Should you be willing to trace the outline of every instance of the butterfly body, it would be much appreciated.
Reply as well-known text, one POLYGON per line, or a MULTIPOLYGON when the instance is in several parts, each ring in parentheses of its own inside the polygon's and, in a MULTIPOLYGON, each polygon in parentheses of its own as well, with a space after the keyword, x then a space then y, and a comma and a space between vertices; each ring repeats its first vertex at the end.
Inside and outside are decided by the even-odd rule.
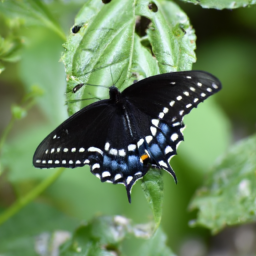
POLYGON ((183 140, 182 130, 184 127, 183 116, 188 113, 201 102, 209 96, 221 89, 221 85, 218 79, 208 73, 200 71, 186 71, 163 74, 147 78, 132 85, 121 92, 114 86, 109 87, 109 99, 98 101, 80 110, 68 119, 47 136, 37 149, 34 155, 33 162, 34 166, 41 168, 64 167, 72 168, 90 165, 91 172, 103 182, 120 183, 125 185, 129 201, 131 189, 134 183, 145 175, 151 166, 164 169, 172 175, 177 183, 176 175, 169 164, 170 158, 175 155, 178 144, 183 140))

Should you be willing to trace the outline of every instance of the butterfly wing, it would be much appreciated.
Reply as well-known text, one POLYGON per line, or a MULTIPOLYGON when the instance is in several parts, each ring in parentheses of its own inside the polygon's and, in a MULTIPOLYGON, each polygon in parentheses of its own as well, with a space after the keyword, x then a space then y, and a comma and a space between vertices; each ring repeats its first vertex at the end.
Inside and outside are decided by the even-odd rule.
POLYGON ((115 110, 108 100, 101 100, 103 101, 96 102, 84 108, 76 113, 64 122, 46 137, 40 144, 36 150, 33 159, 33 166, 40 168, 65 167, 73 168, 78 166, 82 166, 88 163, 87 155, 88 156, 90 152, 95 152, 101 155, 107 133, 107 126, 108 128, 115 110))
POLYGON ((217 78, 207 72, 199 71, 186 71, 182 72, 174 72, 150 77, 140 81, 125 89, 122 94, 133 107, 135 109, 132 113, 141 112, 140 116, 146 115, 148 118, 146 125, 140 124, 140 130, 142 134, 140 137, 144 142, 142 146, 149 156, 150 163, 154 166, 167 170, 173 176, 176 182, 176 177, 174 172, 169 165, 169 161, 172 156, 176 154, 177 146, 183 139, 182 129, 184 128, 183 117, 187 114, 201 102, 221 89, 221 83, 217 78))
MULTIPOLYGON (((137 147, 136 143, 139 139, 137 133, 133 132, 133 129, 129 129, 129 123, 127 123, 126 114, 121 107, 108 100, 102 100, 86 107, 76 113, 64 122, 46 137, 41 143, 36 150, 33 159, 33 166, 40 168, 67 167, 70 168, 80 167, 87 164, 90 165, 91 172, 103 182, 120 183, 126 186, 129 203, 131 201, 130 194, 132 186, 138 179, 143 177, 149 168, 140 158, 140 153, 137 147)), ((133 120, 132 114, 130 119, 133 120)), ((147 123, 144 119, 143 123, 147 123)))

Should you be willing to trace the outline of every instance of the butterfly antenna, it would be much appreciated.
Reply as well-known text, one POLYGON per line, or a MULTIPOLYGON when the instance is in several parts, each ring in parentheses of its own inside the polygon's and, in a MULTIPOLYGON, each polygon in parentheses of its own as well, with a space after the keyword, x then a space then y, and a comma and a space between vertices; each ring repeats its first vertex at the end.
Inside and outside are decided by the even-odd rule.
POLYGON ((110 71, 111 75, 112 85, 115 85, 114 82, 111 68, 111 64, 110 66, 110 71))
MULTIPOLYGON (((75 93, 85 85, 91 86, 100 87, 108 89, 110 89, 106 86, 102 85, 98 85, 87 83, 81 83, 77 85, 72 89, 73 94, 74 93, 75 93)), ((69 91, 67 92, 72 92, 70 91, 69 91)))
POLYGON ((68 105, 70 103, 74 103, 82 101, 91 100, 96 100, 94 99, 100 100, 102 100, 96 97, 92 97, 94 98, 79 99, 66 101, 65 104, 68 105))

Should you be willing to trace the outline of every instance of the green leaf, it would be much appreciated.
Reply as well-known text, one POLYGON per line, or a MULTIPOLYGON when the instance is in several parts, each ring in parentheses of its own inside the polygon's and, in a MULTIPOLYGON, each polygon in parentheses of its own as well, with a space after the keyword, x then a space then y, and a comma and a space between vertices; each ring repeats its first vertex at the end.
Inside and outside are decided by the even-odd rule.
POLYGON ((166 246, 167 239, 166 235, 164 233, 160 227, 151 239, 147 240, 144 244, 138 251, 139 252, 135 254, 135 256, 139 256, 143 255, 148 256, 175 256, 171 250, 166 246))
POLYGON ((196 4, 196 5, 200 5, 204 8, 209 8, 222 9, 226 8, 229 9, 233 9, 241 7, 252 6, 250 5, 256 4, 256 0, 235 0, 237 1, 231 0, 192 0, 183 0, 183 1, 196 4))
POLYGON ((10 256, 22 256, 24 255, 29 256, 39 255, 35 252, 45 251, 45 254, 38 254, 41 255, 53 255, 53 249, 57 233, 58 234, 65 238, 69 238, 69 232, 77 225, 77 221, 67 216, 53 208, 41 203, 32 203, 24 208, 16 215, 11 219, 4 223, 0 228, 0 249, 1 255, 10 256), (42 240, 45 236, 48 237, 47 241, 42 240))
POLYGON ((157 229, 160 224, 161 220, 163 204, 163 179, 162 174, 160 170, 150 169, 150 170, 143 178, 142 183, 141 185, 144 192, 146 198, 153 212, 155 223, 155 229, 157 229))
MULTIPOLYGON (((155 1, 158 11, 155 12, 149 8, 149 2, 145 0, 140 0, 136 1, 126 0, 121 1, 113 0, 109 4, 104 4, 100 1, 88 0, 80 11, 75 20, 75 25, 81 26, 79 32, 71 34, 64 45, 65 51, 62 58, 66 68, 67 78, 67 96, 68 100, 73 100, 95 96, 98 98, 104 98, 108 97, 108 90, 99 87, 87 86, 82 87, 77 93, 71 93, 74 86, 81 83, 89 84, 110 86, 114 83, 119 89, 124 89, 135 81, 155 74, 173 71, 191 69, 192 62, 195 62, 195 35, 186 15, 173 3, 165 1, 155 1), (151 23, 148 28, 144 31, 146 35, 141 35, 136 29, 141 20, 146 17, 151 23)), ((85 102, 80 101, 75 104, 69 105, 69 115, 91 103, 89 100, 85 102)))
POLYGON ((235 225, 253 221, 255 221, 256 205, 255 206, 256 188, 256 180, 255 176, 256 166, 256 136, 253 136, 238 143, 225 155, 217 162, 202 188, 198 190, 190 205, 190 209, 197 209, 199 210, 197 219, 191 223, 194 225, 202 225, 210 229, 214 234, 228 225, 235 225))
POLYGON ((10 18, 17 19, 17 18, 22 20, 26 25, 36 25, 41 26, 43 25, 54 31, 56 33, 64 40, 67 38, 57 22, 54 17, 43 2, 39 1, 29 0, 14 0, 12 1, 7 1, 2 4, 0 9, 0 13, 1 13, 10 18))

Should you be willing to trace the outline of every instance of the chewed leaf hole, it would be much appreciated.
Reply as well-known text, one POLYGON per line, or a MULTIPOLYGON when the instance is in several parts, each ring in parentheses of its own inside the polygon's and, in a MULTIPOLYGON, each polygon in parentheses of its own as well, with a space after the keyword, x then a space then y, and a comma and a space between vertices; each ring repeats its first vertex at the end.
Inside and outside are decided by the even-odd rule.
POLYGON ((150 2, 148 5, 148 7, 151 11, 156 12, 158 11, 158 7, 157 6, 154 2, 150 2))
POLYGON ((149 25, 151 22, 151 20, 144 16, 137 16, 136 20, 136 24, 135 31, 140 37, 142 37, 146 35, 147 35, 146 31, 149 27, 149 25))

